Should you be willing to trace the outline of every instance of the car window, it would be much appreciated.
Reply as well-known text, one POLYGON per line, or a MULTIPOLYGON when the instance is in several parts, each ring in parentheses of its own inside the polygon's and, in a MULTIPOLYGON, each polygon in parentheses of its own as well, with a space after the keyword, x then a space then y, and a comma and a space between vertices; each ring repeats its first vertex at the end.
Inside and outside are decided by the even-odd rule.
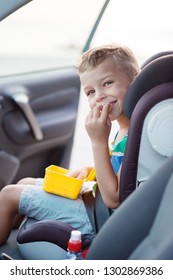
POLYGON ((118 42, 126 45, 130 47, 138 57, 141 63, 154 54, 158 52, 172 50, 173 46, 173 16, 172 18, 173 2, 170 0, 164 0, 159 1, 155 0, 152 1, 148 0, 143 1, 135 0, 131 0, 129 1, 110 1, 110 3, 104 14, 100 24, 92 42, 92 46, 101 44, 105 43, 118 42))
POLYGON ((0 76, 9 75, 34 71, 46 70, 47 69, 67 66, 75 64, 85 44, 96 19, 102 7, 104 0, 72 0, 36 0, 30 2, 26 5, 5 19, 0 24, 0 36, 1 40, 0 49, 0 76))

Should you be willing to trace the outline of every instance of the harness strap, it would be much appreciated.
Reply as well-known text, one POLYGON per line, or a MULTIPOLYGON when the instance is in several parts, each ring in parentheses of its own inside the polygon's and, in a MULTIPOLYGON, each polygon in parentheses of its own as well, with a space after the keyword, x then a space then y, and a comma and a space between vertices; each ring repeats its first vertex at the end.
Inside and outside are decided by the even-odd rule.
POLYGON ((103 225, 107 220, 110 216, 109 209, 104 203, 98 187, 96 188, 95 199, 92 193, 92 191, 81 194, 86 208, 86 210, 92 226, 96 234, 100 230, 103 225))
POLYGON ((94 207, 94 202, 95 198, 93 196, 92 191, 87 191, 89 192, 85 192, 82 194, 82 198, 84 202, 87 213, 91 224, 93 228, 95 233, 97 233, 96 228, 95 222, 94 207))
POLYGON ((102 196, 101 196, 99 188, 97 186, 95 197, 95 220, 97 233, 100 230, 103 225, 107 220, 110 216, 109 208, 107 207, 103 201, 102 196))

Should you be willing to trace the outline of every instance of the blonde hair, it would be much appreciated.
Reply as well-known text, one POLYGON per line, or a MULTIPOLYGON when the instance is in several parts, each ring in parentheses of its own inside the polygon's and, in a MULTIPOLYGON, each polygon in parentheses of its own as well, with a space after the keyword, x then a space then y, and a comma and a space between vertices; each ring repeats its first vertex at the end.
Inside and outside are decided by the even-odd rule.
POLYGON ((82 55, 77 66, 78 71, 79 75, 86 71, 90 71, 101 63, 108 57, 112 57, 112 58, 115 62, 115 63, 119 70, 124 72, 130 79, 130 80, 134 80, 134 79, 138 73, 139 73, 140 69, 138 62, 135 56, 131 50, 128 47, 117 44, 113 44, 109 45, 105 45, 98 47, 93 48, 89 50, 82 54, 82 55))

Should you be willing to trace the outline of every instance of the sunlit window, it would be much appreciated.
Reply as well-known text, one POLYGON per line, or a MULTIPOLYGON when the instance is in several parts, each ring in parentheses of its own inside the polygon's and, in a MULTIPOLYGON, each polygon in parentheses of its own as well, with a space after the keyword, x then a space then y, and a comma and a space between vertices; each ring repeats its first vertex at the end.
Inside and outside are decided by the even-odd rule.
POLYGON ((158 52, 164 51, 173 50, 173 18, 172 16, 173 4, 172 0, 166 0, 162 1, 152 0, 153 1, 148 0, 142 1, 136 0, 132 0, 118 1, 114 0, 111 1, 104 15, 101 23, 93 40, 92 45, 98 45, 104 43, 118 42, 126 45, 130 47, 135 53, 139 58, 140 61, 142 62, 152 55, 158 52))
POLYGON ((0 36, 1 40, 0 49, 0 75, 4 75, 25 72, 34 71, 67 66, 71 66, 72 64, 76 64, 77 58, 79 57, 101 8, 105 0, 75 0, 71 1, 67 0, 36 0, 28 3, 28 4, 5 19, 0 24, 0 36))

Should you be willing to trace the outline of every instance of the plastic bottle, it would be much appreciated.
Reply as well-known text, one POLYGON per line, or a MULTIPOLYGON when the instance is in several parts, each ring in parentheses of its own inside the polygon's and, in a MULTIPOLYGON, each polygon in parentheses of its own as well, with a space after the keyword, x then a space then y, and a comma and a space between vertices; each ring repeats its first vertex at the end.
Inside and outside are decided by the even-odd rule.
POLYGON ((77 260, 82 260, 83 258, 81 252, 82 247, 81 232, 77 230, 74 230, 71 232, 71 236, 68 242, 67 255, 66 259, 77 260))

